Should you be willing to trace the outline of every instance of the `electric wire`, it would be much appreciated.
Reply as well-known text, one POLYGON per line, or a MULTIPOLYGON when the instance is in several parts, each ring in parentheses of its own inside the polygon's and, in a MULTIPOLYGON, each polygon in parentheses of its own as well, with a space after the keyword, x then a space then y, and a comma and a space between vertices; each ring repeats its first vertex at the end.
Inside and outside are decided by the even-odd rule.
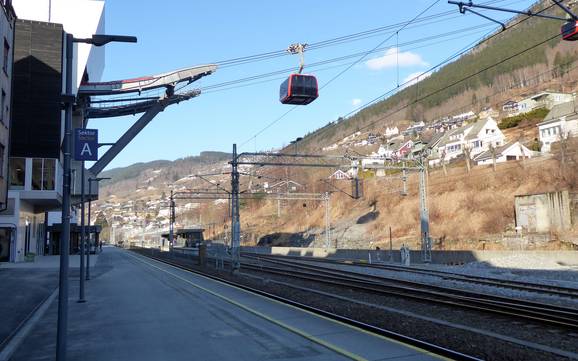
MULTIPOLYGON (((460 17, 460 15, 454 16, 455 11, 450 10, 422 17, 418 19, 391 24, 375 28, 324 40, 309 44, 307 48, 308 51, 320 49, 330 46, 339 45, 353 41, 363 40, 369 37, 380 36, 382 32, 392 30, 404 25, 409 29, 420 26, 429 25, 443 21, 448 21, 447 16, 451 19, 460 17), (415 26, 408 26, 413 23, 415 26), (431 22, 427 21, 434 20, 431 22)), ((277 57, 289 55, 285 49, 282 50, 272 51, 251 55, 213 62, 213 64, 219 65, 221 68, 233 65, 240 65, 255 61, 259 61, 277 57)), ((493 0, 480 3, 484 5, 489 5, 504 2, 504 0, 493 0)), ((525 2, 524 0, 509 1, 504 5, 511 5, 516 3, 525 2)))
MULTIPOLYGON (((483 42, 488 41, 502 32, 493 31, 493 35, 485 36, 481 39, 475 42, 475 44, 470 47, 451 56, 444 62, 439 63, 434 67, 432 69, 439 67, 447 62, 452 60, 474 48, 483 42)), ((297 108, 297 106, 294 106, 286 112, 279 117, 274 120, 265 127, 258 132, 253 136, 245 141, 246 142, 241 143, 241 147, 253 140, 259 135, 277 123, 281 120, 291 112, 297 108)), ((379 99, 393 92, 400 87, 396 87, 383 94, 379 97, 374 99, 373 102, 375 102, 379 99)), ((507 27, 506 29, 509 29, 529 19, 531 17, 522 18, 522 19, 516 23, 507 27)), ((539 14, 553 7, 556 4, 552 4, 535 13, 539 14)), ((419 78, 423 74, 409 80, 400 86, 403 86, 419 78)), ((520 16, 513 16, 507 23, 511 22, 520 16)), ((365 103, 363 106, 357 109, 358 110, 367 106, 365 103)), ((312 134, 319 134, 316 132, 312 134)), ((344 72, 340 72, 341 75, 344 72)), ((330 82, 334 80, 333 78, 330 82)), ((323 128, 320 130, 323 131, 323 128)))
POLYGON ((384 115, 364 126, 359 128, 359 130, 363 130, 369 127, 374 125, 378 122, 383 120, 388 117, 417 103, 432 96, 450 88, 462 82, 480 74, 494 67, 504 63, 531 50, 552 40, 560 36, 556 34, 530 47, 518 52, 499 61, 473 73, 448 85, 436 90, 429 93, 411 102, 400 107, 395 110, 384 115))
MULTIPOLYGON (((334 76, 321 87, 318 90, 322 90, 354 66, 364 59, 373 51, 380 47, 386 42, 390 40, 393 36, 392 34, 385 39, 380 42, 374 47, 360 56, 357 60, 334 76)), ((281 116, 277 118, 272 122, 265 127, 252 137, 240 144, 240 148, 241 148, 248 143, 268 129, 281 120, 290 113, 295 110, 299 106, 293 106, 281 116)), ((434 6, 440 2, 440 0, 435 0, 428 6, 414 17, 410 21, 403 24, 397 31, 398 32, 406 28, 410 24, 417 19, 426 12, 428 11, 434 6)))
MULTIPOLYGON (((407 22, 402 22, 347 35, 314 43, 308 46, 308 50, 314 50, 323 48, 327 46, 338 45, 348 42, 365 39, 360 37, 365 35, 378 36, 382 32, 386 30, 392 29, 399 25, 406 26, 407 30, 418 26, 409 26, 412 21, 407 22)), ((221 67, 232 66, 236 64, 246 64, 255 61, 265 60, 272 56, 284 56, 289 54, 284 50, 280 50, 214 62, 221 67)), ((275 75, 285 72, 293 71, 295 68, 288 68, 282 70, 226 82, 216 84, 200 89, 207 90, 222 87, 275 75)), ((446 11, 424 17, 413 22, 426 22, 420 26, 428 25, 442 21, 448 21, 442 17, 455 13, 452 11, 446 11), (438 17, 443 19, 427 22, 427 20, 437 19, 438 17)), ((111 102, 135 102, 142 98, 134 97, 126 98, 122 95, 117 97, 108 97, 102 100, 97 100, 92 103, 96 104, 103 103, 107 103, 107 98, 111 102)), ((314 64, 307 65, 309 68, 340 60, 338 57, 314 64)), ((153 94, 160 94, 158 89, 152 89, 141 92, 150 97, 153 94)), ((439 37, 448 36, 461 30, 457 30, 453 32, 438 34, 439 37)), ((490 4, 502 2, 504 0, 493 0, 481 4, 490 4)), ((437 38, 437 36, 431 36, 417 41, 425 41, 437 38)), ((190 84, 185 84, 174 91, 182 90, 190 84)), ((355 54, 350 54, 349 57, 354 57, 364 53, 357 53, 355 54)), ((415 43, 415 41, 401 44, 403 46, 415 43)), ((391 47, 377 49, 373 52, 387 49, 391 49, 391 47)), ((466 28, 472 31, 480 26, 466 28)), ((390 32, 391 35, 399 33, 399 30, 390 32)), ((523 0, 518 0, 510 3, 515 3, 525 1, 523 0)), ((467 29, 461 29, 462 32, 467 29)), ((450 18, 457 18, 458 16, 450 18)))
MULTIPOLYGON (((559 36, 559 33, 520 52, 499 61, 463 78, 458 80, 451 84, 435 91, 411 102, 371 122, 360 128, 360 130, 365 129, 376 124, 378 122, 383 120, 387 117, 396 113, 427 98, 484 72, 511 59, 537 47, 559 36)), ((446 63, 468 52, 483 43, 488 41, 501 34, 503 31, 495 32, 492 35, 484 37, 482 40, 474 42, 475 44, 449 57, 445 60, 428 69, 425 73, 432 71, 446 63)), ((396 91, 399 87, 395 87, 348 113, 345 117, 364 109, 396 91)), ((526 17, 509 26, 507 26, 505 30, 510 29, 530 19, 532 17, 526 17)), ((535 13, 539 14, 550 9, 556 5, 552 4, 535 13)), ((423 72, 422 75, 417 76, 400 85, 402 87, 417 79, 424 74, 423 72)), ((322 127, 320 130, 311 134, 317 136, 328 129, 322 127)), ((514 16, 513 19, 520 17, 518 16, 514 16)))

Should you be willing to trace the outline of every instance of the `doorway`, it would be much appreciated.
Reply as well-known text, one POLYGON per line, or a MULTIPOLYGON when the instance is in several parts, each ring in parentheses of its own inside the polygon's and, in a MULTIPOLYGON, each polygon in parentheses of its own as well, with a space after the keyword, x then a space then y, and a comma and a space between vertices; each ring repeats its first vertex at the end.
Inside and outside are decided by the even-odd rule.
POLYGON ((12 238, 12 228, 0 228, 0 262, 8 262, 10 261, 12 238))

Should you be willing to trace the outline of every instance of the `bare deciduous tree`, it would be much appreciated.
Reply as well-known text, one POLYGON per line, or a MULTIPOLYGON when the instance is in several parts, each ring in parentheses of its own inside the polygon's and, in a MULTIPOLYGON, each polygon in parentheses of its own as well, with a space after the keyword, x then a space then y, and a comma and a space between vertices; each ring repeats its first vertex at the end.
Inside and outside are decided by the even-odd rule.
POLYGON ((442 165, 443 171, 445 176, 447 176, 447 171, 445 161, 445 159, 447 155, 445 148, 441 151, 440 160, 442 165))
POLYGON ((497 148, 492 144, 489 145, 489 150, 492 157, 493 169, 494 173, 496 170, 496 164, 497 148))
POLYGON ((467 171, 469 174, 471 170, 471 163, 470 165, 471 157, 471 149, 466 143, 463 148, 465 159, 467 171))

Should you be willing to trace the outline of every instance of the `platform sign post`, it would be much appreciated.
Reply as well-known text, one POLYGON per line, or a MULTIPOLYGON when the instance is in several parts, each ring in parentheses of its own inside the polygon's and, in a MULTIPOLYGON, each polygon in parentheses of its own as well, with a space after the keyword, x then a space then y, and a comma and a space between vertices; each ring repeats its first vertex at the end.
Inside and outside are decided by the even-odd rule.
POLYGON ((74 159, 78 161, 98 161, 98 129, 91 129, 75 128, 75 134, 74 159))

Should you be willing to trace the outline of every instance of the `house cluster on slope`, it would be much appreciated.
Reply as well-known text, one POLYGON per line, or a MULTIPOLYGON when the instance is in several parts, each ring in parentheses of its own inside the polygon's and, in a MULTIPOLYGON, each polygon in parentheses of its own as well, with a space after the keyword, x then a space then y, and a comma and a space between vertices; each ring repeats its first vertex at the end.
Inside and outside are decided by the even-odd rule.
POLYGON ((501 111, 502 117, 508 117, 523 114, 543 107, 549 111, 544 120, 537 124, 539 141, 541 145, 540 152, 533 151, 517 140, 507 139, 495 120, 500 116, 500 112, 487 107, 477 114, 472 111, 442 118, 427 124, 423 121, 415 123, 402 130, 397 127, 387 128, 384 133, 378 136, 372 134, 363 140, 361 133, 357 132, 324 149, 326 151, 345 146, 362 146, 374 143, 376 139, 384 139, 376 152, 361 161, 362 168, 369 168, 373 165, 383 164, 384 161, 404 161, 425 157, 431 167, 467 157, 476 165, 482 165, 529 158, 550 152, 552 143, 559 141, 563 137, 578 135, 578 117, 574 95, 554 92, 542 92, 520 100, 509 100, 503 104, 501 111))

